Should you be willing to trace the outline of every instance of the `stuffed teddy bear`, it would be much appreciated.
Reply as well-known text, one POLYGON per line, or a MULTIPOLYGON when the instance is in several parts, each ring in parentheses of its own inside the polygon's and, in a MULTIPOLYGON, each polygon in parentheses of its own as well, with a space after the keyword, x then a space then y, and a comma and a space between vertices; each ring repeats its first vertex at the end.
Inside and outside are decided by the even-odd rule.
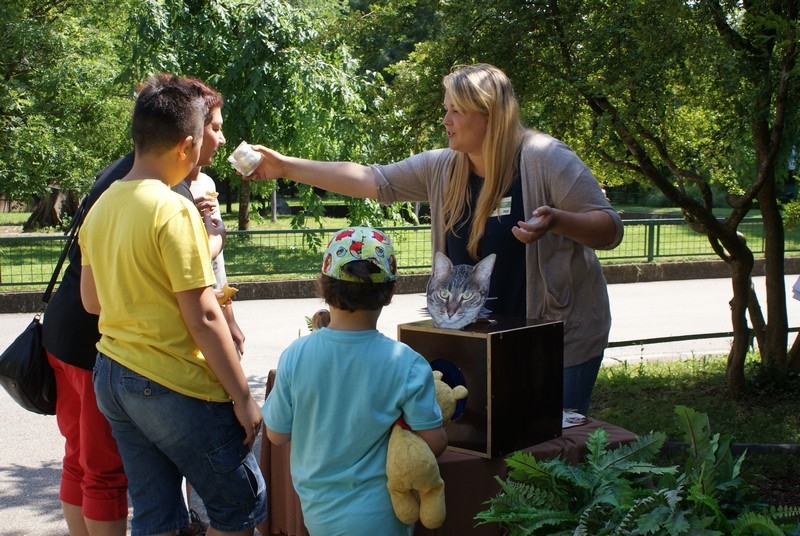
POLYGON ((323 328, 328 326, 330 322, 330 312, 326 309, 320 309, 314 313, 312 317, 305 317, 305 318, 309 331, 315 331, 323 328))
MULTIPOLYGON (((387 485, 395 513, 398 519, 404 523, 411 524, 419 520, 426 528, 433 529, 440 527, 445 519, 446 510, 445 506, 444 483, 440 475, 436 458, 426 443, 416 434, 404 427, 405 423, 395 423, 392 428, 388 446, 386 474, 387 474, 387 485)), ((436 399, 440 406, 443 418, 443 426, 448 425, 455 411, 457 400, 466 398, 468 393, 464 386, 451 387, 441 380, 443 374, 439 371, 433 371, 436 395, 436 399)))

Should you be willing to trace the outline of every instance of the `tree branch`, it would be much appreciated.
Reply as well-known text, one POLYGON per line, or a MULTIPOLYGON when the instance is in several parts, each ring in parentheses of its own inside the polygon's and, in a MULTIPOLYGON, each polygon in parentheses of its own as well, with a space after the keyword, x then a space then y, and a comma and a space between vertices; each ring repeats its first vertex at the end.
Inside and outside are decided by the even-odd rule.
POLYGON ((704 4, 708 7, 715 25, 720 35, 728 44, 734 50, 744 52, 751 56, 756 54, 756 50, 752 47, 748 41, 744 38, 728 24, 723 8, 717 0, 705 0, 704 4))

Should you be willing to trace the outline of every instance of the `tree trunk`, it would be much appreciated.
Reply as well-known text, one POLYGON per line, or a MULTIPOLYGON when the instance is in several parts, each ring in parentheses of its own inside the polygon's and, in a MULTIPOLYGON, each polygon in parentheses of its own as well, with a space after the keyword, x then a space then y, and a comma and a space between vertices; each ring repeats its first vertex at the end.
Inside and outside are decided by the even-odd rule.
POLYGON ((226 214, 230 214, 232 211, 232 194, 231 196, 232 189, 229 180, 225 180, 223 185, 225 196, 226 214))
POLYGON ((759 351, 767 346, 766 337, 766 324, 758 297, 750 277, 749 290, 748 311, 753 332, 752 335, 755 339, 759 351))
MULTIPOLYGON (((783 91, 780 110, 776 110, 773 131, 767 120, 771 103, 764 106, 758 99, 752 104, 760 113, 755 115, 751 124, 755 146, 755 162, 758 174, 743 201, 734 207, 733 213, 723 222, 714 216, 709 196, 700 204, 674 183, 671 176, 664 173, 663 166, 656 165, 635 132, 629 129, 609 98, 590 92, 583 93, 594 115, 609 117, 617 135, 638 165, 637 169, 675 205, 681 208, 688 223, 693 224, 693 228, 707 234, 716 253, 731 266, 733 297, 730 303, 733 334, 733 341, 727 367, 727 384, 729 393, 733 396, 741 395, 746 389, 744 365, 750 344, 750 334, 747 322, 748 307, 752 307, 751 313, 759 340, 762 358, 785 369, 787 322, 783 273, 784 254, 782 221, 776 200, 775 171, 778 145, 773 142, 781 138, 788 91, 783 91), (751 305, 753 256, 751 251, 738 235, 736 228, 751 207, 752 195, 758 198, 764 223, 767 276, 767 308, 766 323, 756 300, 751 305)), ((666 146, 660 145, 663 163, 675 173, 682 172, 667 156, 666 146)), ((757 64, 757 72, 752 77, 756 86, 765 79, 762 64, 757 64)), ((701 179, 684 170, 685 178, 697 182, 701 179)), ((707 183, 702 183, 706 191, 710 191, 707 183)), ((786 65, 794 67, 793 60, 786 65)))
POLYGON ((731 262, 731 273, 733 293, 733 297, 730 302, 731 310, 731 318, 733 330, 733 340, 727 363, 727 390, 734 397, 742 395, 746 390, 746 384, 744 370, 744 365, 750 343, 750 336, 746 316, 749 301, 753 261, 752 252, 748 257, 746 253, 735 258, 731 262))
POLYGON ((37 199, 32 211, 31 215, 23 225, 23 231, 30 232, 47 227, 53 227, 58 228, 62 227, 64 217, 74 215, 77 209, 78 203, 78 195, 73 191, 63 191, 57 187, 51 187, 49 193, 46 197, 37 199))
POLYGON ((786 304, 785 271, 785 234, 782 219, 777 202, 774 173, 764 172, 769 174, 764 180, 764 185, 758 195, 759 205, 761 209, 764 233, 765 269, 767 311, 766 340, 765 345, 760 347, 761 360, 765 370, 778 383, 785 381, 787 369, 788 319, 786 304))
POLYGON ((239 200, 238 223, 238 230, 249 230, 250 214, 250 201, 251 183, 246 180, 242 180, 239 187, 239 200))

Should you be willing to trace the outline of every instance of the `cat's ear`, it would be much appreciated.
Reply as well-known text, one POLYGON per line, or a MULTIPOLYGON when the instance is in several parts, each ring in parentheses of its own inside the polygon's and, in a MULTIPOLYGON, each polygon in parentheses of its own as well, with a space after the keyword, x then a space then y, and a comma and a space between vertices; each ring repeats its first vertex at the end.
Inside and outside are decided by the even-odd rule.
POLYGON ((478 263, 474 267, 474 272, 475 276, 482 280, 489 281, 495 262, 496 258, 496 254, 492 253, 483 259, 478 263))
POLYGON ((449 272, 452 268, 452 263, 448 257, 443 253, 441 251, 437 251, 434 256, 433 273, 436 274, 440 274, 449 272))

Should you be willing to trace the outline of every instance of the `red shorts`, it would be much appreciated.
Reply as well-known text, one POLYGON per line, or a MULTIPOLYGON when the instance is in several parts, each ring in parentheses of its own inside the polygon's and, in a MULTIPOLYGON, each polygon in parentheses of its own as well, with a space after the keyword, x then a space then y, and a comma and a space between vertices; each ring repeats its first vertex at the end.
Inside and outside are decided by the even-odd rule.
POLYGON ((68 504, 80 506, 85 518, 97 521, 113 521, 128 517, 127 482, 120 456, 108 422, 97 406, 92 380, 92 372, 60 361, 48 352, 48 358, 55 371, 57 393, 56 414, 59 430, 66 440, 59 495, 60 500, 68 504))

